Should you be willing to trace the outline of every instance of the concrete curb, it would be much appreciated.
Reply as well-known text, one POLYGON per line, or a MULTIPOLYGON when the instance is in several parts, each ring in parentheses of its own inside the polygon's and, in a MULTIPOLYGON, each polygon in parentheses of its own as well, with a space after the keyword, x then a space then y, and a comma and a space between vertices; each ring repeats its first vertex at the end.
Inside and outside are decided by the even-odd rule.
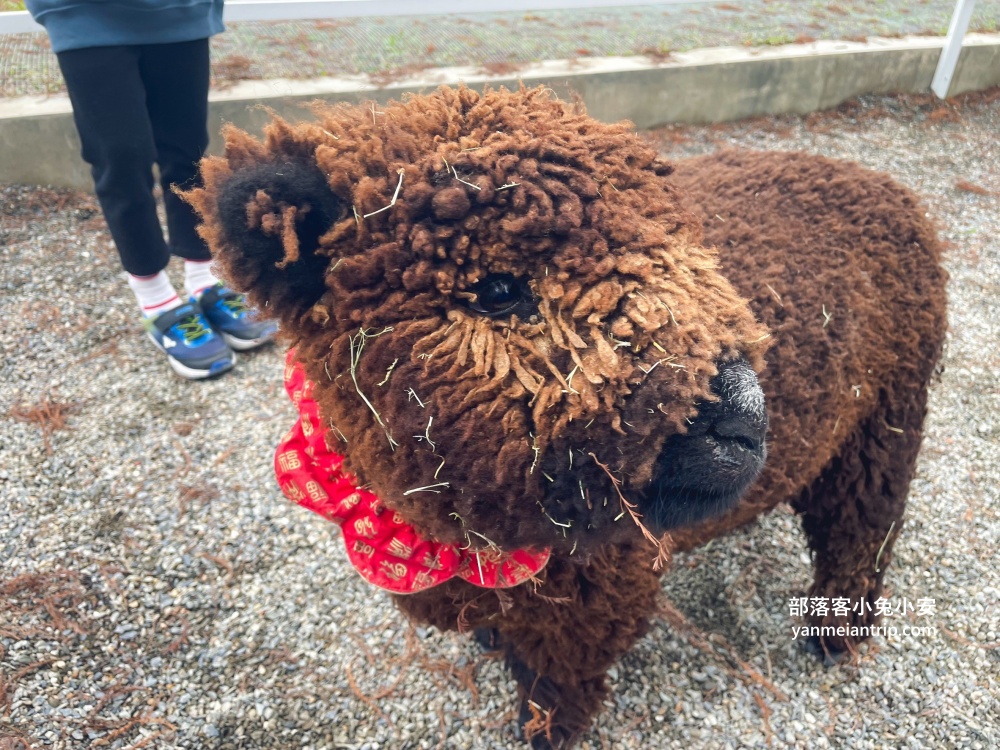
MULTIPOLYGON (((803 113, 826 109, 863 94, 928 92, 944 41, 941 37, 905 37, 897 39, 872 38, 866 42, 828 41, 760 48, 722 47, 680 53, 661 63, 638 57, 549 61, 522 68, 514 75, 491 76, 476 68, 441 68, 379 86, 366 76, 301 80, 247 81, 210 94, 211 150, 219 151, 218 127, 225 121, 256 133, 270 117, 261 104, 294 121, 308 116, 301 106, 308 101, 384 101, 409 92, 427 91, 443 83, 465 82, 470 85, 547 85, 563 97, 579 94, 594 117, 608 121, 631 119, 640 129, 668 123, 719 122, 766 114, 803 113)), ((0 98, 0 183, 46 184, 92 189, 89 167, 82 162, 67 96, 0 98)), ((1000 85, 1000 34, 969 34, 965 42, 949 95, 1000 85)))

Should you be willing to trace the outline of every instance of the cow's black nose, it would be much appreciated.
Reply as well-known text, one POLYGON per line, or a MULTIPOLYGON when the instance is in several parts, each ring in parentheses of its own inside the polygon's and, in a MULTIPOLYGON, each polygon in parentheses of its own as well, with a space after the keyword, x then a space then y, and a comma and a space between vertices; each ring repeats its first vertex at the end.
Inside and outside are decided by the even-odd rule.
POLYGON ((764 432, 755 424, 739 418, 729 417, 716 422, 710 429, 710 433, 722 440, 732 440, 741 446, 750 450, 758 450, 762 445, 764 438, 764 432))
POLYGON ((735 504, 759 473, 766 458, 766 434, 768 424, 763 393, 755 373, 745 360, 737 359, 720 365, 718 373, 710 384, 718 400, 700 404, 697 417, 692 421, 686 434, 673 436, 666 442, 658 460, 655 478, 640 505, 645 521, 660 531, 691 524, 727 510, 735 504))

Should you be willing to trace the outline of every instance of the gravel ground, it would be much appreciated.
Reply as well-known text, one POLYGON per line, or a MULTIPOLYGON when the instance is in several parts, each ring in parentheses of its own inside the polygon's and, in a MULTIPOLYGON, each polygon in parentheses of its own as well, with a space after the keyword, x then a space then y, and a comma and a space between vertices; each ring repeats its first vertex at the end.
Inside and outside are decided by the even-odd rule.
MULTIPOLYGON (((229 24, 227 32, 212 39, 215 84, 222 87, 240 79, 299 78, 367 73, 384 80, 423 68, 460 65, 481 66, 495 73, 508 73, 531 61, 585 57, 651 54, 658 59, 672 52, 727 45, 775 45, 824 39, 861 40, 868 36, 945 35, 955 4, 954 0, 837 0, 736 0, 732 2, 702 2, 668 5, 643 5, 583 10, 431 16, 403 16, 287 22, 246 22, 229 24)), ((64 86, 45 34, 0 35, 0 96, 36 95, 61 91, 64 86)), ((1000 23, 1000 0, 978 0, 970 24, 970 31, 996 32, 1000 23)))
MULTIPOLYGON (((45 748, 296 748, 323 749, 517 748, 512 681, 464 637, 412 628, 349 568, 335 526, 283 500, 270 472, 272 449, 293 418, 281 388, 281 354, 273 348, 242 357, 235 373, 197 385, 174 377, 143 336, 96 206, 85 194, 13 186, 0 188, 0 496, 0 732, 45 748)), ((779 510, 754 527, 681 557, 663 589, 690 625, 677 630, 662 620, 612 672, 612 697, 583 748, 735 748, 739 747, 990 748, 1000 747, 1000 591, 998 489, 1000 474, 1000 210, 1000 96, 941 106, 920 99, 867 99, 839 113, 701 128, 670 128, 652 135, 677 156, 729 145, 771 149, 799 148, 853 160, 890 173, 923 194, 950 244, 951 330, 943 376, 933 389, 926 440, 889 583, 894 602, 934 598, 937 612, 895 621, 936 628, 934 635, 875 639, 856 664, 826 670, 793 639, 788 599, 802 593, 811 579, 804 539, 793 516, 779 510)))

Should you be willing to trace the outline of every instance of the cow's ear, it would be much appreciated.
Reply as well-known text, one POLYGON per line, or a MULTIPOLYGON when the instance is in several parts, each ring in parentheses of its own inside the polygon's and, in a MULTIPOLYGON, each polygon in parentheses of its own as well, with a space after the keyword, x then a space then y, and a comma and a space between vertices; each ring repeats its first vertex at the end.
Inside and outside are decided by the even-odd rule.
POLYGON ((345 205, 330 189, 326 177, 313 161, 301 159, 275 159, 264 154, 227 148, 226 157, 208 157, 202 161, 203 186, 181 194, 201 217, 200 233, 208 244, 224 281, 234 289, 248 294, 252 303, 267 317, 295 319, 312 307, 326 291, 325 276, 332 259, 320 241, 333 224, 345 215, 345 205))

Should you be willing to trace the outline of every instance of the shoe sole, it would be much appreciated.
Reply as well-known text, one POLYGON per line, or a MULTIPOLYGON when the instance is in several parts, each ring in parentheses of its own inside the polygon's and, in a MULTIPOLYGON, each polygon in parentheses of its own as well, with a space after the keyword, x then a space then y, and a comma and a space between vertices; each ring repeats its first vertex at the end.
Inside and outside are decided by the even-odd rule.
POLYGON ((271 335, 255 339, 244 339, 238 338, 228 333, 220 331, 223 338, 230 348, 237 351, 247 351, 272 342, 275 336, 271 335))
POLYGON ((235 367, 237 358, 234 351, 230 360, 218 360, 207 370, 194 369, 185 365, 170 355, 162 345, 147 331, 147 337, 160 351, 166 355, 168 362, 175 373, 186 379, 193 380, 206 379, 227 372, 235 367))

